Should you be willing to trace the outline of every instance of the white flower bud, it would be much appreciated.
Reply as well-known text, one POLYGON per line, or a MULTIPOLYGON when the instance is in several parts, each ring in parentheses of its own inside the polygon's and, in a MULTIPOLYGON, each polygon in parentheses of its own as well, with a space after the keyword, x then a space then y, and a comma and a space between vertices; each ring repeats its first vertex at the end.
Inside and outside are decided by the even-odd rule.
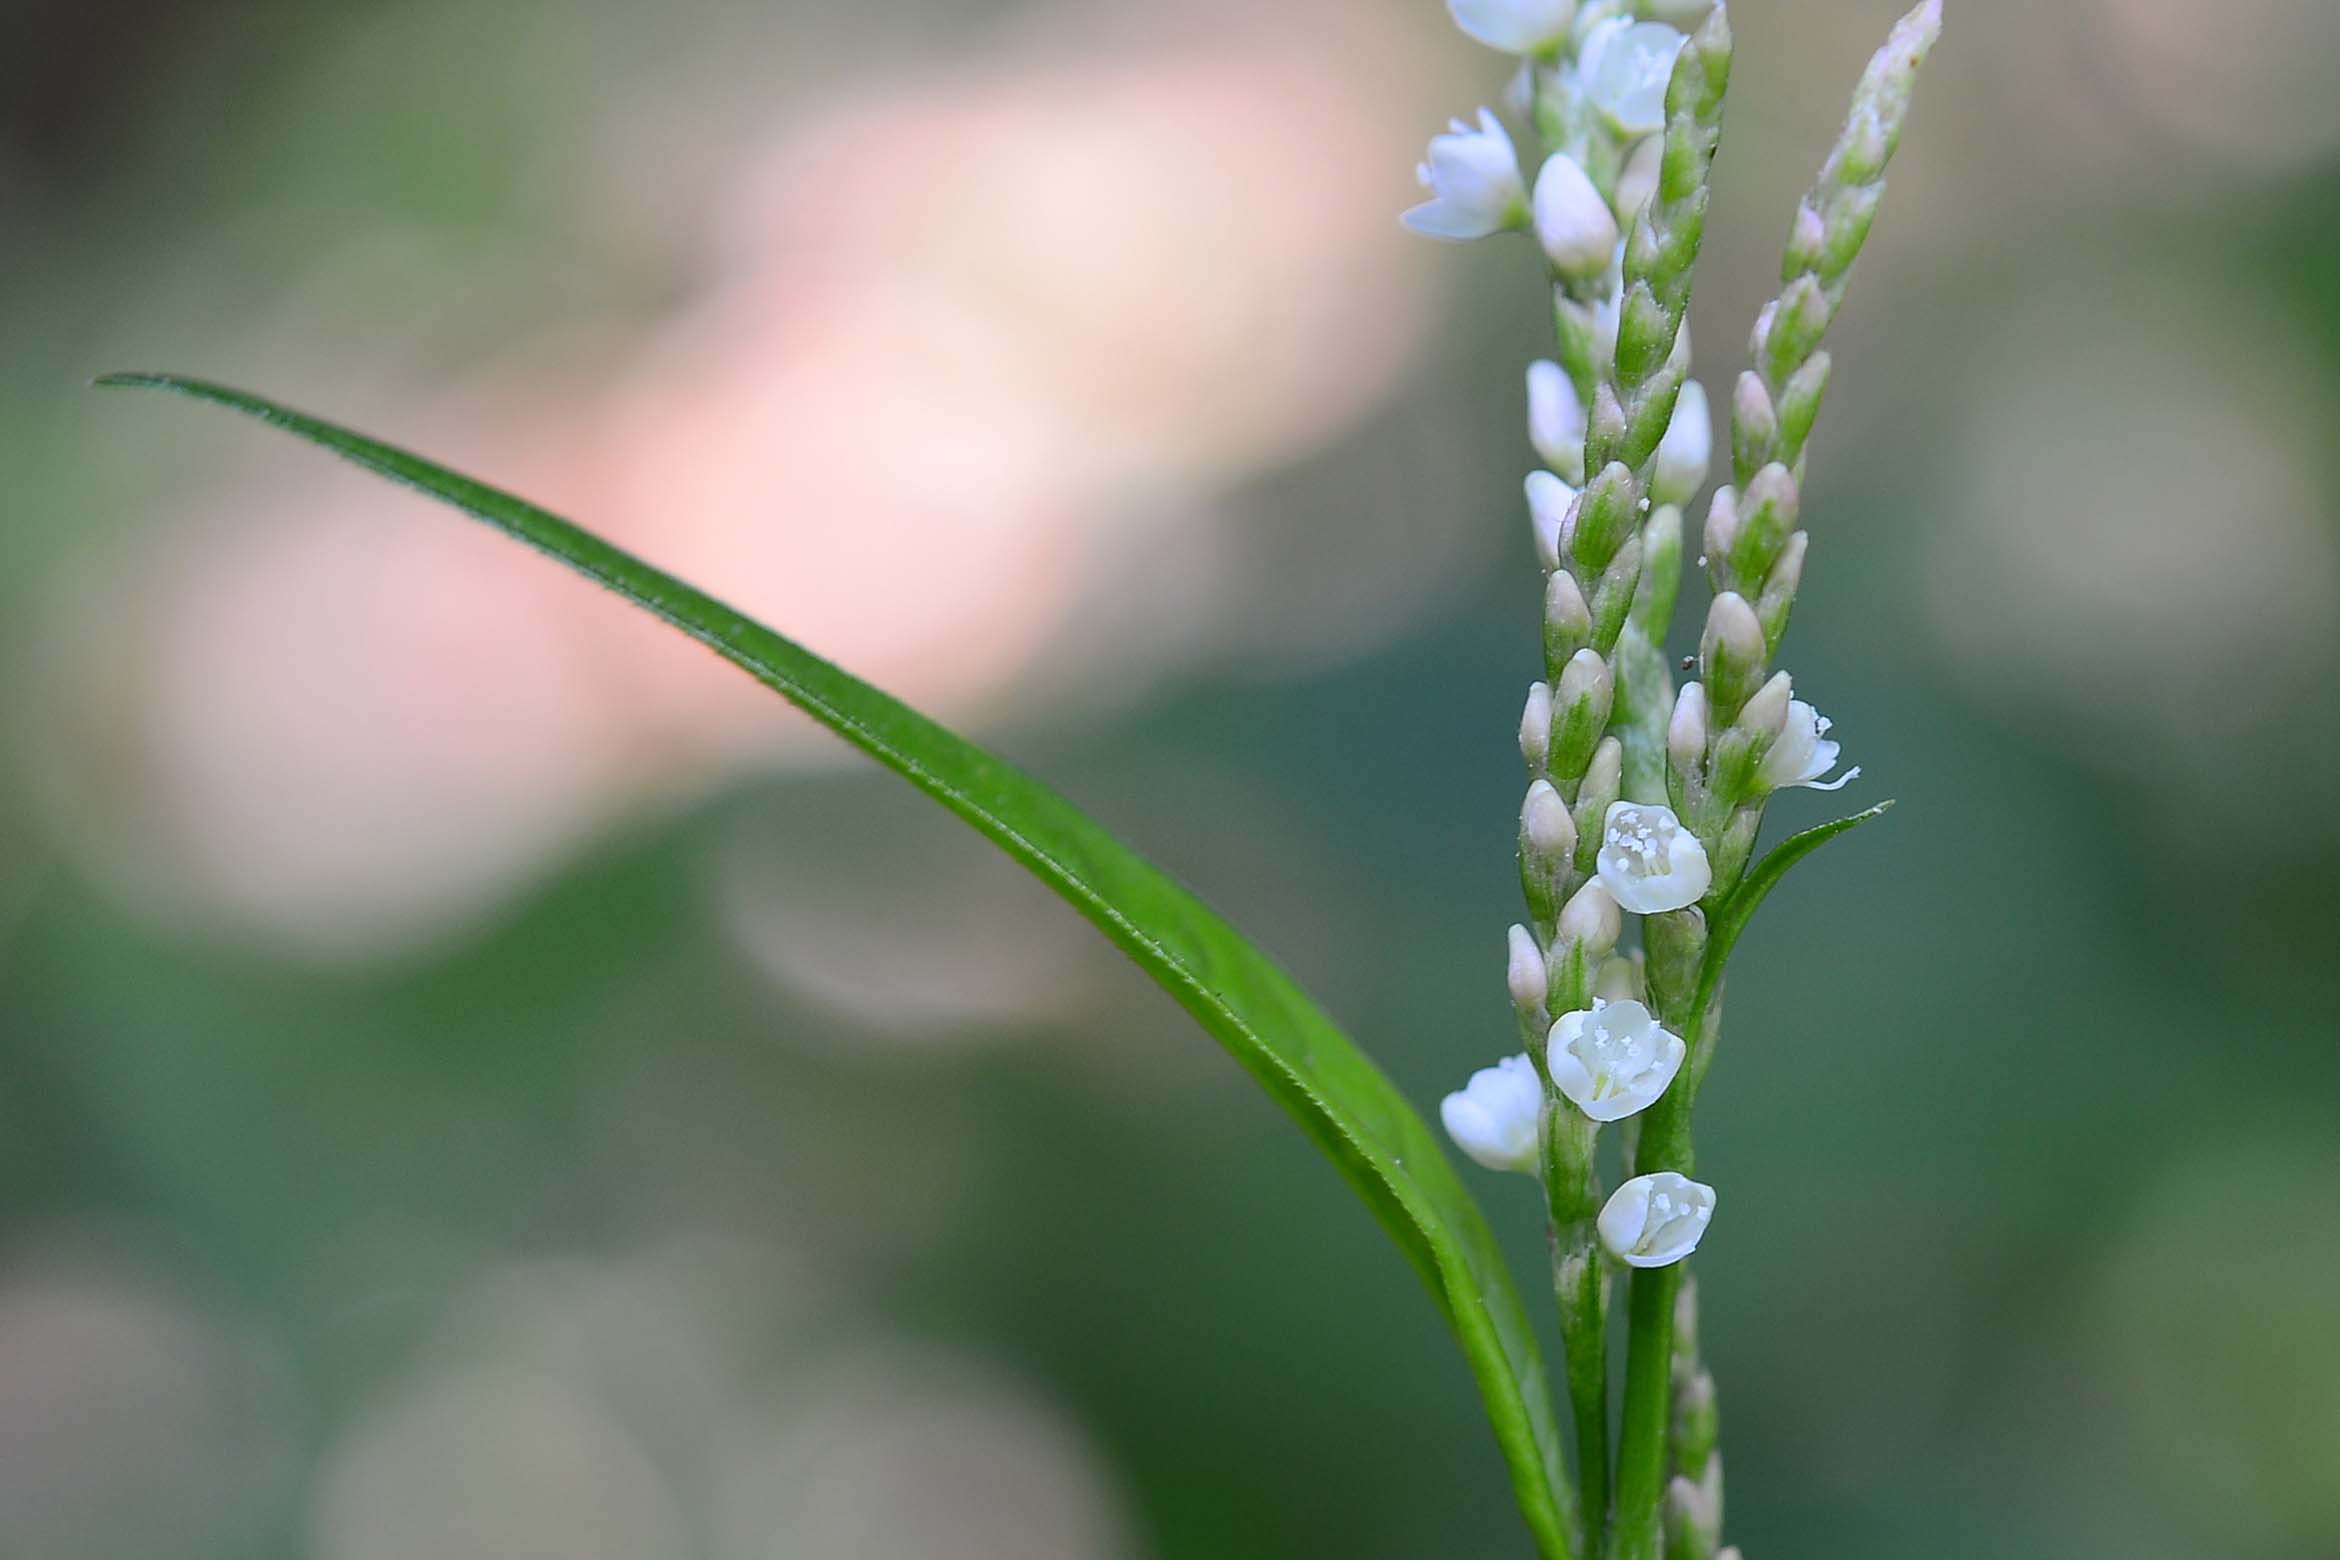
POLYGON ((1738 511, 1738 497, 1735 488, 1727 484, 1720 487, 1710 496, 1702 539, 1704 551, 1701 562, 1727 579, 1730 575, 1729 558, 1743 524, 1738 511))
POLYGON ((1519 732, 1520 751, 1530 770, 1540 777, 1548 764, 1553 720, 1552 692, 1548 684, 1538 681, 1531 685, 1523 710, 1519 732))
POLYGON ((1515 150, 1509 136, 1490 110, 1481 108, 1476 130, 1455 119, 1449 132, 1430 140, 1427 160, 1417 168, 1417 179, 1433 198, 1406 211, 1401 218, 1407 227, 1426 236, 1448 241, 1467 241, 1519 226, 1527 213, 1527 197, 1515 150))
POLYGON ((1571 656, 1589 640, 1592 627, 1591 610, 1581 589, 1564 569, 1555 566, 1548 578, 1545 601, 1545 635, 1548 654, 1554 651, 1571 656))
POLYGON ((1529 787, 1522 809, 1522 832, 1531 850, 1547 861, 1560 861, 1572 855, 1576 845, 1576 832, 1566 804, 1549 781, 1537 780, 1529 787))
POLYGON ((1566 1013, 1549 1029, 1546 1062, 1555 1086, 1594 1122, 1614 1122, 1644 1110, 1662 1095, 1679 1071, 1687 1054, 1685 1041, 1662 1028, 1641 1001, 1601 1001, 1596 999, 1592 1010, 1566 1013))
POLYGON ((1627 1180, 1609 1197, 1596 1223, 1604 1246, 1620 1261, 1635 1268, 1661 1268, 1680 1261, 1696 1250, 1716 1206, 1714 1188, 1673 1172, 1660 1172, 1627 1180))
POLYGON ((1584 473, 1585 412, 1573 382, 1560 364, 1546 359, 1531 364, 1527 372, 1530 441, 1539 456, 1570 485, 1581 486, 1584 473))
POLYGON ((1558 921, 1556 946, 1583 945, 1588 964, 1596 963, 1613 948, 1622 930, 1618 903, 1599 879, 1584 883, 1563 908, 1558 921))
POLYGON ((1665 1500, 1668 1531, 1697 1535, 1704 1539, 1702 1549, 1710 1547, 1721 1523, 1721 1459, 1717 1455, 1709 1457, 1706 1474, 1696 1481, 1678 1473, 1670 1480, 1665 1500))
POLYGON ((1775 739, 1783 732, 1792 704, 1792 680, 1786 672, 1774 674, 1742 707, 1735 724, 1742 730, 1775 739))
POLYGON ((1711 867, 1704 847, 1667 806, 1620 801, 1609 806, 1604 823, 1603 842, 1597 857, 1599 879, 1622 908, 1648 916, 1680 909, 1696 903, 1711 885, 1711 867))
POLYGON ((1543 53, 1565 38, 1576 14, 1576 0, 1448 0, 1449 11, 1458 28, 1476 41, 1508 53, 1524 56, 1543 53))
POLYGON ((1604 711, 1614 700, 1614 675, 1607 663, 1597 651, 1587 648, 1576 652, 1563 667, 1554 697, 1555 708, 1564 716, 1579 703, 1588 699, 1604 711))
POLYGON ((1629 231, 1634 221, 1655 195, 1660 181, 1663 158, 1663 135, 1649 135, 1637 142, 1621 168, 1615 185, 1615 207, 1620 216, 1621 226, 1629 231))
POLYGON ((1441 1119, 1450 1137, 1462 1151, 1482 1166, 1497 1171, 1535 1171, 1539 1157, 1539 1126, 1544 1090, 1530 1058, 1523 1054, 1503 1058, 1496 1066, 1475 1072, 1464 1089, 1447 1095, 1441 1103, 1441 1119))
POLYGON ((1772 788, 1804 787, 1834 792, 1861 774, 1860 766, 1854 766, 1833 780, 1823 779, 1839 760, 1841 744, 1825 737, 1833 723, 1804 700, 1793 700, 1788 706, 1784 724, 1764 759, 1760 772, 1765 784, 1772 788))
POLYGON ((1507 945, 1507 986, 1515 1008, 1524 1014, 1540 1013, 1546 1001, 1548 989, 1548 972, 1545 956, 1527 927, 1515 924, 1509 930, 1507 945))
POLYGON ((1670 422, 1656 452, 1650 492, 1658 504, 1683 504, 1705 483, 1711 464, 1713 439, 1710 406, 1706 391, 1693 379, 1683 385, 1670 422))
MULTIPOLYGON (((1568 514, 1577 497, 1577 491, 1551 472, 1535 471, 1525 479, 1525 490, 1539 557, 1547 570, 1556 568, 1565 550, 1565 526, 1568 514)), ((1578 461, 1581 467, 1581 446, 1578 461)))
POLYGON ((1665 99, 1676 57, 1687 40, 1684 34, 1660 22, 1635 22, 1620 16, 1596 26, 1586 38, 1581 51, 1581 74, 1588 97, 1621 136, 1629 138, 1661 131, 1665 122, 1665 99))
POLYGON ((1602 274, 1615 252, 1620 233, 1614 213, 1581 166, 1563 152, 1549 156, 1536 178, 1532 202, 1534 228, 1539 241, 1555 269, 1569 277, 1583 280, 1602 274))
POLYGON ((1709 712, 1705 689, 1701 683, 1692 681, 1685 684, 1678 695, 1668 728, 1667 743, 1669 757, 1676 767, 1687 772, 1695 770, 1703 759, 1710 735, 1709 712))

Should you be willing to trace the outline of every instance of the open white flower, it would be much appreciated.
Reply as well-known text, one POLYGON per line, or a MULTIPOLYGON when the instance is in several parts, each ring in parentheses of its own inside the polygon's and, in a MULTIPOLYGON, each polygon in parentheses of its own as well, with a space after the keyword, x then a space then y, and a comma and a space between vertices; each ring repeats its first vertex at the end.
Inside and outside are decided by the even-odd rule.
POLYGON ((1667 806, 1619 801, 1608 808, 1597 863, 1599 878, 1622 908, 1633 913, 1648 915, 1681 909, 1695 903, 1711 886, 1711 867, 1703 845, 1667 806))
POLYGON ((1531 364, 1527 372, 1530 441, 1539 456, 1568 483, 1582 485, 1586 420, 1584 407, 1572 380, 1557 362, 1541 359, 1531 364))
POLYGON ((1475 40, 1505 52, 1524 56, 1542 53, 1565 38, 1576 11, 1576 0, 1447 0, 1455 25, 1475 40))
POLYGON ((1661 1172, 1629 1179, 1610 1196, 1598 1217, 1597 1226, 1604 1246, 1619 1260, 1635 1268, 1662 1268, 1691 1255, 1705 1232, 1715 1206, 1715 1189, 1674 1172, 1661 1172))
POLYGON ((1445 241, 1469 241, 1522 225, 1528 214, 1528 198, 1513 143, 1490 109, 1481 108, 1476 130, 1459 120, 1450 121, 1450 132, 1431 139, 1426 160, 1417 168, 1418 180, 1434 197, 1406 211, 1401 220, 1414 231, 1445 241))
POLYGON ((1803 787, 1832 791, 1842 788, 1862 772, 1857 764, 1832 780, 1823 779, 1838 762, 1841 744, 1825 737, 1833 723, 1804 700, 1791 701, 1787 721, 1765 756, 1761 769, 1763 781, 1771 788, 1803 787))
POLYGON ((1555 1086, 1593 1122, 1615 1122, 1645 1109, 1661 1096, 1679 1072, 1686 1055, 1685 1040, 1663 1029, 1645 1006, 1637 1000, 1603 1001, 1596 997, 1591 1010, 1565 1013, 1548 1031, 1547 1064, 1555 1086))
POLYGON ((1687 40, 1682 32, 1660 22, 1637 22, 1618 16, 1596 26, 1585 40, 1581 53, 1581 70, 1588 98, 1622 136, 1630 137, 1654 133, 1664 127, 1666 94, 1677 55, 1687 40))
POLYGON ((1475 1072, 1464 1089, 1446 1096, 1441 1105, 1441 1119, 1450 1137, 1469 1157, 1486 1168, 1501 1171, 1534 1171, 1539 1162, 1539 1126, 1544 1090, 1530 1058, 1522 1054, 1503 1058, 1496 1066, 1475 1072))

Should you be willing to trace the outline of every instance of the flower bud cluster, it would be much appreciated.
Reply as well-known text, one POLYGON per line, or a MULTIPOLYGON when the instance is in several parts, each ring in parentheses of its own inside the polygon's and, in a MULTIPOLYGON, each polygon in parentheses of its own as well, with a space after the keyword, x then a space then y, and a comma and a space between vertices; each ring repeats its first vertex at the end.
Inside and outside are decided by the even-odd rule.
POLYGON ((1529 112, 1546 148, 1530 179, 1509 136, 1489 111, 1434 140, 1420 173, 1432 197, 1406 215, 1409 226, 1451 240, 1525 228, 1544 252, 1556 294, 1559 354, 1528 370, 1529 438, 1543 464, 1523 484, 1535 552, 1543 574, 1543 673, 1523 701, 1518 744, 1530 778, 1517 821, 1518 862, 1527 920, 1507 933, 1505 980, 1526 1051, 1449 1098, 1448 1127, 1479 1162, 1544 1171, 1564 1254, 1590 1286, 1562 1304, 1571 1328, 1598 1313, 1599 1191, 1590 1170, 1594 1131, 1650 1107, 1683 1069, 1690 1047, 1647 1007, 1640 958, 1616 956, 1625 916, 1672 912, 1697 900, 1711 877, 1701 842, 1657 798, 1663 783, 1644 783, 1627 801, 1627 738, 1654 752, 1671 689, 1658 651, 1679 581, 1682 505, 1703 486, 1714 454, 1713 417, 1704 392, 1687 378, 1691 344, 1683 322, 1731 53, 1727 21, 1710 0, 1680 0, 1661 18, 1612 0, 1449 0, 1454 19, 1471 37, 1523 59, 1515 105, 1529 112), (1639 634, 1632 675, 1662 691, 1629 723, 1621 640, 1639 634), (1518 1081, 1521 1063, 1535 1071, 1544 1091, 1533 1107, 1518 1081), (1531 1135, 1542 1145, 1540 1166, 1518 1149, 1531 1135))
POLYGON ((1405 219, 1430 236, 1457 240, 1520 230, 1542 250, 1553 292, 1556 353, 1527 370, 1528 435, 1541 464, 1523 484, 1542 585, 1542 675, 1528 690, 1517 735, 1529 782, 1517 816, 1517 852, 1526 919, 1506 934, 1505 980, 1523 1048, 1445 1100, 1447 1131, 1480 1164, 1541 1175, 1551 1213, 1555 1285, 1588 1517, 1610 1496, 1609 1532, 1585 1531, 1590 1548, 1626 1560, 1724 1560, 1714 1383, 1697 1356, 1694 1301, 1674 1267, 1698 1247, 1716 1206, 1714 1188, 1691 1178, 1690 1108, 1719 1032, 1719 956, 1707 920, 1743 881, 1769 796, 1786 787, 1841 787, 1830 724, 1773 665, 1802 579, 1809 538, 1800 525, 1804 456, 1832 367, 1821 347, 1874 214, 1917 70, 1939 27, 1939 0, 1922 0, 1868 67, 1847 125, 1791 231, 1784 287, 1754 327, 1752 360, 1729 398, 1729 482, 1710 498, 1699 536, 1712 593, 1688 684, 1676 694, 1664 649, 1680 582, 1685 516, 1716 460, 1714 410, 1691 374, 1687 313, 1733 52, 1720 0, 1447 0, 1464 32, 1521 60, 1507 106, 1532 124, 1537 144, 1526 163, 1490 111, 1434 140, 1419 175, 1432 196, 1405 219), (1607 1271, 1636 1268, 1620 1457, 1608 1481, 1607 1271), (1594 1163, 1599 1128, 1630 1120, 1629 1179, 1604 1198, 1594 1163), (1639 949, 1619 952, 1627 915, 1639 917, 1639 949))
POLYGON ((1900 20, 1861 77, 1845 125, 1791 226, 1781 293, 1761 311, 1751 337, 1752 368, 1734 391, 1734 480, 1745 489, 1759 472, 1773 464, 1800 473, 1804 450, 1828 380, 1831 364, 1819 346, 1838 309, 1884 192, 1884 172, 1899 142, 1916 75, 1941 31, 1941 0, 1926 0, 1900 20))

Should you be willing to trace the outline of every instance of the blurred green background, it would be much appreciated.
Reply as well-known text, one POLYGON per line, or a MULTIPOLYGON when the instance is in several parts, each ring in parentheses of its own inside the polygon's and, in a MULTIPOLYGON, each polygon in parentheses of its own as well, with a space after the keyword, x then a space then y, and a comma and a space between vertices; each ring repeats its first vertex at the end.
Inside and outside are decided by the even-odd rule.
MULTIPOLYGON (((178 368, 253 386, 421 447, 605 528, 1037 768, 1276 947, 1423 1107, 1512 1044, 1499 949, 1515 907, 1516 706, 1536 663, 1520 372, 1545 342, 1526 246, 1431 249, 1397 227, 1422 137, 1502 89, 1503 62, 1452 35, 1435 0, 739 2, 10 0, 0 19, 0 1555, 46 1557, 1499 1557, 1526 1552, 1482 1415, 1427 1299, 1332 1173, 1222 1056, 1053 900, 732 674, 478 529, 217 415, 84 391, 103 369, 178 368)), ((1806 495, 1815 559, 1785 661, 1898 812, 1797 875, 1743 944, 1700 1152, 1726 1210, 1700 1257, 1738 1543, 1761 1558, 2340 1556, 2340 570, 2340 11, 2321 0, 1956 0, 1850 307, 1806 495)), ((1702 377, 1727 388, 1792 212, 1890 3, 1749 0, 1694 323, 1702 377)), ((1530 1183, 1472 1172, 1533 1290, 1542 1242, 1530 1183)), ((1837 799, 1795 792, 1774 827, 1820 821, 1837 799)))

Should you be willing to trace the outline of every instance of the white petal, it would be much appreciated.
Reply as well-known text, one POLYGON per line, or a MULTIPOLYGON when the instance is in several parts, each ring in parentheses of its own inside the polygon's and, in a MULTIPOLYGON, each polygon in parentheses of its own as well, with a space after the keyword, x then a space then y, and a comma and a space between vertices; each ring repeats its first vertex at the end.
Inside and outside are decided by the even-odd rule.
POLYGON ((1686 503, 1706 481, 1712 459, 1713 437, 1709 400, 1702 386, 1695 379, 1684 383, 1671 420, 1656 452, 1651 484, 1652 497, 1660 504, 1686 503))
POLYGON ((1697 1248, 1709 1223, 1715 1204, 1714 1188, 1671 1171, 1629 1179, 1609 1198, 1596 1223, 1604 1245, 1618 1260, 1636 1268, 1657 1268, 1677 1263, 1697 1248))
POLYGON ((1582 484, 1586 421, 1584 410, 1572 380, 1556 361, 1541 360, 1530 365, 1527 375, 1530 441, 1541 458, 1571 484, 1582 484))
POLYGON ((1621 908, 1646 916, 1685 908, 1700 899, 1711 885, 1711 866, 1702 844, 1666 806, 1619 801, 1611 805, 1604 820, 1603 842, 1596 858, 1599 878, 1621 908))
POLYGON ((1576 6, 1575 0, 1449 0, 1449 10, 1457 26, 1467 35, 1491 47, 1519 55, 1538 53, 1564 38, 1573 19, 1576 6))
POLYGON ((1440 198, 1412 207, 1402 214, 1401 220, 1410 230, 1441 241, 1460 242, 1483 238, 1498 230, 1480 218, 1440 198))
POLYGON ((1621 134, 1629 137, 1654 133, 1665 124, 1665 97, 1676 57, 1687 40, 1680 31, 1658 22, 1630 22, 1620 17, 1595 29, 1586 41, 1582 53, 1582 74, 1590 100, 1621 134))
POLYGON ((1441 1104, 1441 1120, 1456 1145, 1481 1165, 1500 1171, 1528 1171, 1536 1168, 1539 1157, 1539 1127, 1543 1099, 1542 1085, 1528 1056, 1516 1054, 1474 1074, 1463 1090, 1447 1095, 1441 1104))

